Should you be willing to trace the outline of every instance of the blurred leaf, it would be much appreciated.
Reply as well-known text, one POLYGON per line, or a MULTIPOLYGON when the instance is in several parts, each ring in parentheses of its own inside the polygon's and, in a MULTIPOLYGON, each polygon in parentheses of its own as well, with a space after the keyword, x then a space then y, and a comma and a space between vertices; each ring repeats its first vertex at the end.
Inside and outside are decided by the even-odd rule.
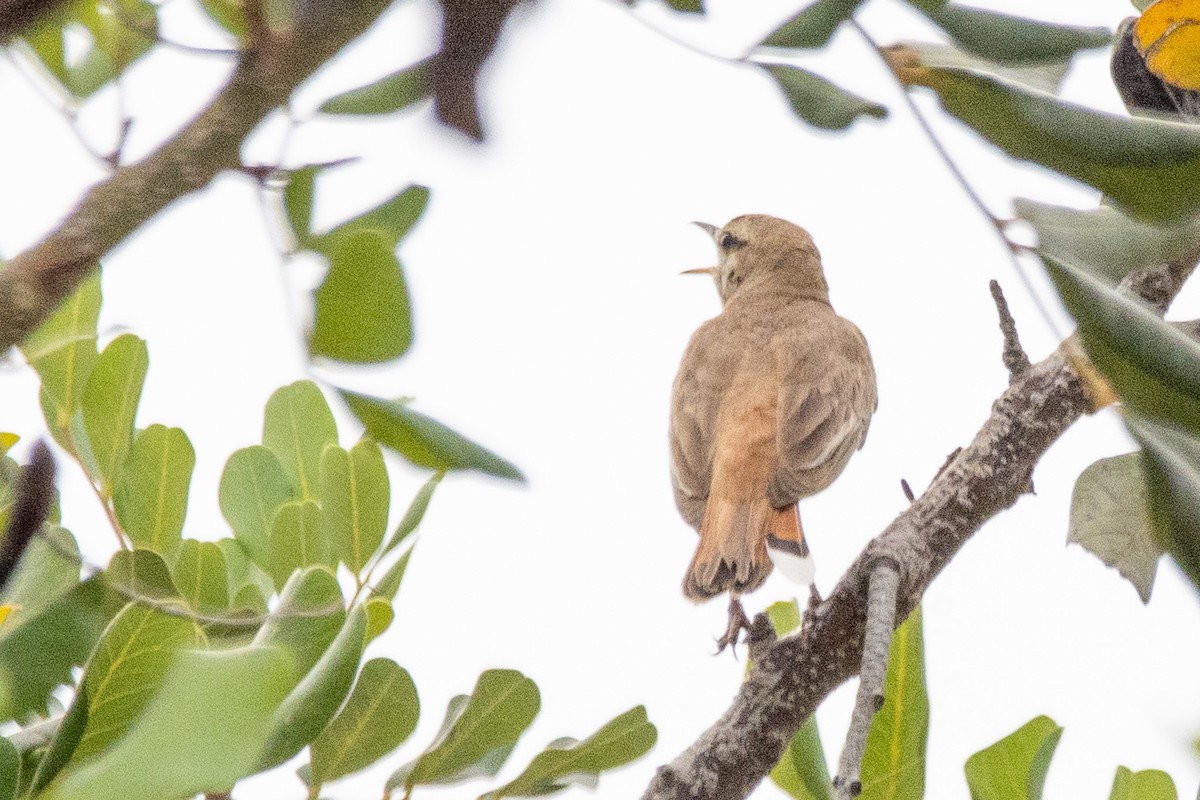
POLYGON ((926 749, 929 729, 929 703, 925 679, 922 611, 919 605, 894 632, 891 643, 883 705, 872 721, 862 765, 862 792, 860 796, 864 800, 921 800, 925 794, 926 749))
POLYGON ((1200 28, 1200 9, 1193 0, 1159 0, 1147 6, 1134 26, 1134 43, 1143 57, 1150 72, 1172 86, 1187 90, 1200 89, 1200 28))
POLYGON ((1072 497, 1068 543, 1078 543, 1109 566, 1114 567, 1133 585, 1144 603, 1149 601, 1161 548, 1154 540, 1154 527, 1141 453, 1135 452, 1096 461, 1082 472, 1076 482, 1072 497))
POLYGON ((298 246, 303 247, 310 238, 314 199, 315 177, 320 168, 315 166, 310 166, 291 171, 283 191, 284 209, 298 246))
POLYGON ((325 234, 313 237, 311 241, 312 248, 327 254, 332 252, 338 238, 369 230, 376 231, 384 236, 390 250, 394 250, 400 241, 420 218, 427 204, 430 193, 428 187, 413 184, 376 207, 342 224, 325 234))
POLYGON ((23 344, 22 351, 41 379, 41 400, 48 427, 60 443, 65 441, 72 417, 79 406, 83 390, 97 356, 96 333, 101 297, 99 270, 95 270, 23 344))
POLYGON ((181 601, 181 596, 174 584, 167 566, 162 557, 153 551, 139 548, 131 551, 121 550, 114 554, 104 574, 106 582, 117 592, 129 599, 142 599, 159 602, 181 601))
POLYGON ((362 604, 353 607, 340 631, 316 663, 279 706, 272 719, 271 734, 266 743, 260 764, 261 770, 273 767, 291 758, 318 736, 342 705, 351 689, 365 645, 367 613, 362 604))
POLYGON ((764 46, 794 49, 799 48, 819 48, 824 47, 842 22, 852 17, 862 0, 815 0, 770 34, 760 45, 764 46))
POLYGON ((243 9, 243 2, 239 0, 199 0, 201 7, 210 18, 229 33, 239 40, 244 40, 246 35, 245 21, 243 9))
POLYGON ((79 584, 80 562, 78 548, 73 536, 65 529, 57 527, 43 527, 41 534, 30 541, 13 575, 0 596, 0 602, 11 609, 5 621, 9 630, 40 614, 79 584))
POLYGON ((414 464, 441 471, 456 469, 475 469, 495 476, 524 481, 523 475, 512 464, 425 415, 413 411, 398 403, 343 390, 338 390, 351 411, 363 424, 368 434, 379 443, 394 450, 414 464))
POLYGON ((439 471, 429 478, 412 500, 408 509, 388 541, 382 552, 386 554, 392 550, 417 528, 422 521, 434 492, 444 476, 445 472, 439 471))
POLYGON ((388 658, 376 658, 365 663, 347 703, 311 745, 311 773, 318 785, 365 768, 392 751, 410 736, 416 726, 419 714, 419 704, 416 688, 408 672, 388 658))
POLYGON ((1069 61, 1077 51, 1102 47, 1112 41, 1112 32, 1104 28, 1071 26, 1047 23, 993 11, 947 4, 938 0, 909 0, 910 4, 919 10, 965 50, 992 61, 1001 63, 1060 62, 1069 61))
POLYGON ((1040 203, 1022 198, 1013 201, 1017 216, 1029 222, 1038 233, 1038 251, 1056 260, 1085 268, 1092 273, 1115 283, 1134 269, 1165 265, 1182 259, 1193 259, 1200 250, 1200 220, 1187 220, 1172 226, 1158 226, 1140 222, 1109 206, 1083 211, 1040 203))
POLYGON ((431 58, 427 58, 407 68, 394 72, 375 82, 336 96, 326 101, 318 108, 318 112, 332 114, 369 115, 393 113, 408 107, 428 96, 430 92, 429 73, 431 58))
POLYGON ((375 442, 365 438, 357 443, 349 453, 337 446, 327 447, 323 453, 321 469, 323 535, 332 545, 340 560, 357 576, 380 546, 386 529, 390 498, 390 485, 381 450, 375 442))
POLYGON ((375 596, 368 599, 364 604, 367 615, 366 642, 370 642, 386 631, 394 619, 394 611, 390 601, 382 597, 375 596))
POLYGON ((325 445, 338 443, 336 424, 326 401, 316 384, 311 381, 302 380, 281 388, 272 394, 266 406, 264 418, 263 444, 274 453, 293 486, 299 489, 302 500, 315 500, 317 496, 320 458, 325 445))
POLYGON ((86 686, 81 684, 76 690, 74 699, 58 729, 49 743, 44 754, 38 762, 32 778, 27 789, 26 796, 33 797, 42 789, 68 764, 76 749, 87 725, 87 711, 89 703, 86 686))
POLYGON ((51 795, 54 800, 106 800, 117 797, 127 800, 159 800, 165 797, 182 797, 231 787, 237 780, 256 771, 257 761, 272 715, 293 679, 285 652, 258 646, 222 651, 184 651, 177 656, 158 693, 131 731, 100 757, 67 772, 51 795))
POLYGON ((219 491, 219 501, 222 513, 235 533, 238 541, 253 561, 264 568, 270 565, 270 530, 278 509, 286 502, 295 498, 295 491, 274 453, 265 447, 256 445, 236 451, 229 459, 222 474, 219 491))
POLYGON ((594 788, 600 773, 620 767, 644 755, 653 747, 657 737, 655 726, 648 721, 644 706, 637 706, 610 721, 589 738, 581 742, 568 738, 553 742, 541 753, 536 756, 529 765, 517 778, 500 788, 482 795, 480 800, 499 800, 504 797, 530 797, 551 794, 574 785, 594 788))
POLYGON ((293 656, 296 680, 300 679, 311 670, 342 629, 346 616, 341 590, 333 573, 324 567, 310 567, 293 575, 281 591, 278 605, 275 611, 259 630, 254 640, 255 644, 281 647, 293 656))
POLYGON ((832 130, 848 128, 859 116, 867 115, 878 118, 887 117, 887 111, 885 107, 842 89, 819 75, 791 65, 761 65, 775 80, 783 91, 797 116, 815 127, 832 130))
POLYGON ((1052 94, 1057 93, 1070 67, 1070 62, 997 63, 963 51, 951 45, 916 42, 907 42, 883 49, 890 57, 901 56, 910 59, 913 65, 923 65, 928 67, 957 69, 972 73, 997 77, 1007 82, 1040 90, 1052 94))
POLYGON ((515 670, 488 670, 481 675, 472 694, 461 704, 458 697, 451 703, 442 729, 435 740, 421 756, 397 770, 387 784, 389 789, 401 785, 409 788, 423 784, 453 783, 481 776, 494 776, 503 765, 521 735, 528 727, 539 710, 540 698, 536 684, 515 670))
POLYGON ((394 599, 406 571, 413 548, 411 546, 387 571, 382 578, 375 582, 374 589, 375 593, 390 600, 394 599))
POLYGON ((103 751, 128 731, 161 686, 178 650, 202 645, 203 634, 191 620, 157 611, 131 602, 109 624, 87 666, 83 678, 88 706, 85 729, 72 758, 78 761, 103 751))
POLYGON ((1160 223, 1187 218, 1200 210, 1200 132, 1188 125, 1143 117, 1130 118, 1101 113, 983 75, 957 69, 916 65, 904 60, 902 51, 889 51, 888 56, 901 81, 908 85, 923 85, 935 90, 945 110, 1014 158, 1031 161, 1097 188, 1139 219, 1160 223))
POLYGON ((124 334, 113 340, 97 358, 82 394, 82 421, 96 465, 103 493, 110 498, 132 443, 134 422, 148 366, 148 355, 145 342, 133 334, 124 334))
POLYGON ((704 14, 704 0, 664 0, 669 7, 678 12, 704 14))
POLYGON ((276 588, 282 588, 292 574, 300 568, 315 565, 334 566, 330 545, 321 528, 321 508, 315 501, 307 500, 302 502, 288 502, 279 508, 272 526, 270 542, 271 574, 276 588))
POLYGON ((1118 766, 1109 800, 1177 800, 1178 795, 1173 781, 1167 773, 1157 770, 1145 770, 1134 772, 1123 766, 1118 766))
POLYGON ((20 436, 10 432, 4 432, 0 431, 0 456, 6 455, 9 450, 20 440, 20 436))
POLYGON ((211 614, 225 610, 229 605, 228 579, 225 558, 221 547, 217 543, 187 539, 182 542, 172 570, 174 582, 183 597, 194 611, 211 614))
POLYGON ((388 235, 373 229, 364 229, 334 237, 326 250, 330 265, 324 280, 314 293, 315 313, 309 346, 314 354, 352 363, 377 363, 398 358, 410 348, 412 336, 409 300, 402 269, 388 235))
POLYGON ((968 758, 965 769, 972 800, 1040 800, 1048 768, 1062 732, 1061 728, 1049 717, 1039 716, 1001 740, 968 758))
POLYGON ((15 746, 6 738, 0 737, 0 800, 16 800, 20 783, 21 767, 21 758, 15 746))
POLYGON ((136 547, 150 549, 170 559, 178 549, 187 508, 189 487, 195 462, 195 451, 183 430, 155 424, 139 432, 134 440, 117 482, 114 497, 114 509, 122 528, 136 547))
POLYGON ((237 539, 225 538, 216 543, 223 555, 226 567, 227 592, 231 600, 231 609, 236 610, 242 608, 266 614, 265 600, 275 593, 273 582, 269 575, 250 559, 241 543, 237 539))

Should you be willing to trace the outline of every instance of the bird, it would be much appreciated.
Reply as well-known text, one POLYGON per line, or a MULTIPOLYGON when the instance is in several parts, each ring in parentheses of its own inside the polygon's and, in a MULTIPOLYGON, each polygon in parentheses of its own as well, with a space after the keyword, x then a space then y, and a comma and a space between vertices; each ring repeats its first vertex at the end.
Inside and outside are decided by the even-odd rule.
POLYGON ((729 623, 716 652, 732 644, 735 652, 741 631, 750 627, 739 597, 759 587, 777 565, 786 576, 813 587, 813 567, 796 503, 827 488, 844 469, 852 454, 863 446, 877 402, 876 376, 868 345, 859 328, 833 311, 819 253, 808 231, 782 218, 760 214, 739 215, 721 228, 705 223, 694 223, 709 233, 718 249, 718 265, 685 272, 713 276, 722 304, 720 314, 699 326, 689 341, 673 385, 670 418, 671 475, 676 505, 683 519, 699 532, 699 542, 682 583, 684 596, 698 603, 729 592, 729 623))

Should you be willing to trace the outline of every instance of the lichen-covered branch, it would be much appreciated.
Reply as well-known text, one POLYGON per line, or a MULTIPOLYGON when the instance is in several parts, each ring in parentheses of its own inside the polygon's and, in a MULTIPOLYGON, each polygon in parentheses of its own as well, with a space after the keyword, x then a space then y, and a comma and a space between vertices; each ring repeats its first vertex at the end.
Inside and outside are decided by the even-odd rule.
POLYGON ((243 51, 229 79, 213 100, 181 131, 140 162, 117 169, 112 176, 93 186, 63 222, 40 242, 12 259, 0 273, 0 353, 25 339, 98 264, 98 260, 174 200, 204 187, 223 170, 239 167, 241 144, 269 113, 285 104, 295 88, 350 41, 362 33, 389 4, 389 0, 342 0, 320 3, 296 1, 291 26, 273 31, 243 51))
MULTIPOLYGON (((866 577, 872 565, 890 558, 900 569, 896 623, 902 622, 916 605, 929 584, 976 530, 1027 492, 1033 468, 1053 442, 1090 407, 1079 375, 1060 349, 1023 372, 997 400, 990 415, 971 443, 959 452, 920 497, 867 546, 824 602, 807 613, 800 633, 781 639, 761 655, 728 710, 690 747, 669 764, 659 769, 643 796, 644 800, 730 800, 746 797, 775 766, 800 725, 832 691, 859 671, 866 611, 866 577)), ((1192 270, 1189 264, 1138 273, 1126 281, 1126 287, 1163 312, 1192 270)))

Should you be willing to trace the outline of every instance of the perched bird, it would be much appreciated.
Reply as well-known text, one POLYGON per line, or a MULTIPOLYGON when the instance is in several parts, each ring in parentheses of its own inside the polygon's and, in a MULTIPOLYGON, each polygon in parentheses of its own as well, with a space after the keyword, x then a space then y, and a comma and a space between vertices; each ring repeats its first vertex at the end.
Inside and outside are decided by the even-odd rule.
POLYGON ((731 594, 729 625, 717 651, 737 642, 741 629, 750 627, 738 598, 763 584, 774 564, 801 583, 812 584, 812 568, 796 503, 826 488, 842 472, 852 453, 862 447, 877 400, 875 372, 866 342, 857 326, 833 312, 818 252, 808 232, 785 220, 765 215, 744 215, 719 228, 696 222, 712 236, 720 254, 718 266, 688 272, 713 275, 723 304, 721 314, 699 326, 686 349, 673 388, 670 427, 673 484, 676 503, 683 518, 700 533, 700 541, 683 582, 684 595, 699 603, 725 591, 731 594))

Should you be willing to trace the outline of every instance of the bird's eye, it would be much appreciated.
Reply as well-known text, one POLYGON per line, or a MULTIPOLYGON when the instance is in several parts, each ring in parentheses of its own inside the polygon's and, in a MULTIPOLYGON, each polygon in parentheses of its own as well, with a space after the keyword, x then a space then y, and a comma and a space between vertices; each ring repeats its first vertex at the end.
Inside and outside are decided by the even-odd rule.
POLYGON ((720 238, 719 245, 722 249, 729 250, 734 248, 742 243, 733 234, 729 233, 724 233, 720 238))

